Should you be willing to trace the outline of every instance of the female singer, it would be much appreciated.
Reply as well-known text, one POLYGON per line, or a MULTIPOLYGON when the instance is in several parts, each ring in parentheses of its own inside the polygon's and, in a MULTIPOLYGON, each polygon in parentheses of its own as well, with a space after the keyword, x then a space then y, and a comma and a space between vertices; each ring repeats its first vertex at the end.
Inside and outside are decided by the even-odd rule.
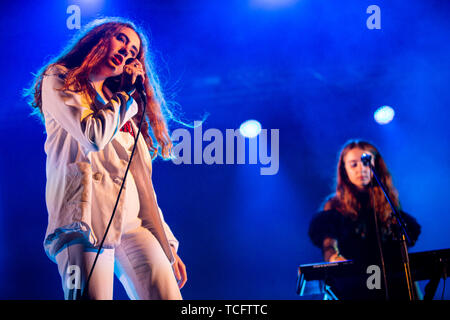
POLYGON ((152 169, 152 159, 159 155, 166 159, 170 157, 172 145, 163 111, 167 108, 149 57, 145 34, 131 22, 114 18, 93 21, 70 46, 49 64, 45 65, 37 76, 31 92, 31 104, 44 120, 47 134, 45 149, 47 156, 47 169, 46 202, 49 216, 44 245, 48 258, 57 263, 66 299, 77 299, 81 296, 91 299, 112 299, 114 272, 120 280, 131 299, 181 299, 180 289, 186 282, 186 268, 177 254, 178 242, 167 225, 158 206, 151 179, 152 169), (115 206, 123 182, 123 188, 114 216, 86 290, 86 282, 115 206), (146 95, 147 107, 144 115, 141 95, 134 89, 138 77, 142 79, 146 95), (126 177, 125 173, 135 142, 136 149, 126 177), (138 125, 143 117, 142 133, 137 140, 138 125), (151 138, 150 131, 154 134, 157 143, 151 138))
MULTIPOLYGON (((421 230, 420 226, 414 218, 401 210, 398 193, 392 182, 392 178, 385 163, 378 150, 370 143, 358 140, 351 140, 344 145, 340 153, 337 168, 336 191, 326 199, 321 212, 314 216, 309 226, 309 236, 314 245, 322 249, 325 261, 330 262, 352 260, 364 267, 372 265, 380 266, 381 255, 378 244, 380 239, 385 266, 388 270, 398 266, 401 261, 400 245, 395 228, 398 224, 392 214, 392 210, 382 190, 376 182, 369 167, 362 164, 361 157, 364 153, 371 155, 371 161, 380 179, 386 187, 395 207, 402 215, 411 241, 408 245, 413 246, 417 240, 421 230), (377 225, 381 236, 377 239, 377 225)), ((408 291, 394 288, 391 284, 388 291, 391 298, 402 296, 408 291)))

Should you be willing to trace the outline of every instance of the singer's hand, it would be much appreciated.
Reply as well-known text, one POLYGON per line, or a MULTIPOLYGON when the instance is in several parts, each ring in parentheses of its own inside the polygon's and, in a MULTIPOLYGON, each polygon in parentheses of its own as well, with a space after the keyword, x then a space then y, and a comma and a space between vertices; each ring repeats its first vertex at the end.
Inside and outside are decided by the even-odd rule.
POLYGON ((175 261, 173 265, 172 266, 178 285, 180 289, 184 286, 187 280, 187 277, 186 266, 177 254, 176 250, 171 246, 172 253, 175 259, 175 261))
POLYGON ((120 90, 118 91, 124 91, 129 93, 133 92, 135 88, 134 87, 136 80, 138 76, 142 76, 142 80, 146 79, 145 78, 145 73, 143 69, 142 65, 139 60, 135 59, 133 60, 132 60, 128 63, 124 65, 123 70, 121 81, 120 90))

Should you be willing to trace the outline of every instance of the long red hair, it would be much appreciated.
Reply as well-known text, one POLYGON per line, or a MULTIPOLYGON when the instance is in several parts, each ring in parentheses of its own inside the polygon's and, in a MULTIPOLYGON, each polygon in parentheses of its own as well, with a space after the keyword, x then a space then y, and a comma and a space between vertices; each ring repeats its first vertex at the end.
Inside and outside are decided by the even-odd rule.
MULTIPOLYGON (((346 172, 344 160, 346 154, 351 150, 357 148, 369 152, 375 156, 375 169, 380 179, 386 188, 389 195, 396 209, 400 209, 400 205, 399 201, 398 192, 393 184, 392 177, 380 153, 376 147, 369 142, 358 140, 349 140, 342 148, 339 155, 336 178, 336 189, 335 193, 328 197, 322 209, 327 210, 334 209, 345 215, 349 216, 356 219, 361 208, 361 204, 357 195, 357 189, 350 181, 346 172)), ((372 192, 369 192, 370 202, 376 211, 378 216, 383 223, 388 223, 392 210, 382 190, 372 177, 372 192)))
MULTIPOLYGON (((60 55, 44 66, 37 75, 31 88, 25 94, 31 98, 29 104, 34 108, 35 114, 39 114, 42 119, 42 100, 41 93, 43 77, 48 69, 55 65, 61 65, 67 68, 68 72, 65 77, 65 83, 61 90, 69 89, 87 94, 93 102, 96 95, 96 91, 89 82, 89 75, 106 56, 110 46, 110 40, 120 32, 125 27, 133 29, 139 37, 141 43, 140 50, 136 57, 141 63, 146 74, 144 85, 147 98, 147 105, 141 132, 154 159, 158 154, 158 147, 154 143, 149 128, 151 127, 154 136, 159 146, 161 155, 165 159, 169 159, 172 155, 172 142, 169 135, 166 118, 171 118, 172 114, 167 105, 160 87, 159 82, 152 63, 153 59, 148 51, 148 42, 145 34, 133 23, 120 18, 107 18, 94 21, 86 26, 75 38, 60 55)), ((121 76, 106 78, 105 83, 112 92, 116 92, 119 86, 121 76)), ((133 117, 133 121, 138 124, 143 115, 142 105, 140 102, 137 115, 133 117)))

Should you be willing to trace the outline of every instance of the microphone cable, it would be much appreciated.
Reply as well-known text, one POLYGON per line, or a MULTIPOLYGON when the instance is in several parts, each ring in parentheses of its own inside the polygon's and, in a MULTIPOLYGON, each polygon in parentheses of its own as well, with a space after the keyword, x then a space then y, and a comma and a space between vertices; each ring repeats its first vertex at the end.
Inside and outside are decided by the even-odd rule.
POLYGON ((113 220, 119 201, 126 179, 135 151, 139 136, 141 132, 141 129, 147 105, 147 99, 141 75, 135 80, 135 87, 143 103, 143 109, 142 116, 139 123, 138 127, 138 131, 135 138, 135 142, 131 153, 121 186, 119 191, 113 211, 103 237, 96 254, 93 264, 91 268, 83 291, 81 296, 81 300, 88 300, 89 283, 93 273, 94 269, 102 248, 108 232, 113 220))

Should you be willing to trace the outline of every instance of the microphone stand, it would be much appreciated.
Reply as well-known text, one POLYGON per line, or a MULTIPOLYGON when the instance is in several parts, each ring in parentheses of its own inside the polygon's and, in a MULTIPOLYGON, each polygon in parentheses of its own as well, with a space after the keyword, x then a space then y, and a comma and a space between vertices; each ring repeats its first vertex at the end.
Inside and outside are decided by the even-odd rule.
POLYGON ((403 268, 405 273, 405 279, 407 286, 409 298, 409 301, 416 300, 416 296, 414 292, 413 286, 413 282, 411 277, 409 256, 407 247, 407 243, 411 243, 408 235, 406 230, 404 220, 395 207, 389 195, 386 191, 386 188, 379 178, 374 168, 371 163, 371 155, 364 153, 361 158, 361 160, 364 166, 369 166, 370 169, 378 184, 382 190, 392 210, 393 214, 397 221, 398 227, 399 228, 395 228, 398 234, 400 234, 401 249, 402 259, 403 268))
MULTIPOLYGON (((381 239, 380 230, 378 223, 378 217, 374 207, 372 209, 373 218, 374 222, 375 232, 377 240, 377 244, 380 256, 380 260, 382 272, 383 277, 384 285, 385 300, 388 301, 389 299, 389 294, 387 278, 384 256, 381 239)), ((370 184, 370 191, 373 199, 373 181, 371 181, 370 184)))
POLYGON ((98 249, 92 266, 86 282, 85 287, 81 296, 79 300, 88 300, 89 283, 95 267, 97 261, 105 240, 108 232, 113 220, 119 201, 126 179, 130 166, 132 160, 135 152, 136 147, 141 130, 142 125, 145 114, 147 104, 147 100, 143 83, 142 77, 138 77, 135 82, 135 87, 143 103, 143 109, 142 116, 139 123, 138 130, 137 135, 136 133, 135 141, 130 157, 124 176, 121 187, 119 191, 113 211, 110 219, 101 242, 98 249))

